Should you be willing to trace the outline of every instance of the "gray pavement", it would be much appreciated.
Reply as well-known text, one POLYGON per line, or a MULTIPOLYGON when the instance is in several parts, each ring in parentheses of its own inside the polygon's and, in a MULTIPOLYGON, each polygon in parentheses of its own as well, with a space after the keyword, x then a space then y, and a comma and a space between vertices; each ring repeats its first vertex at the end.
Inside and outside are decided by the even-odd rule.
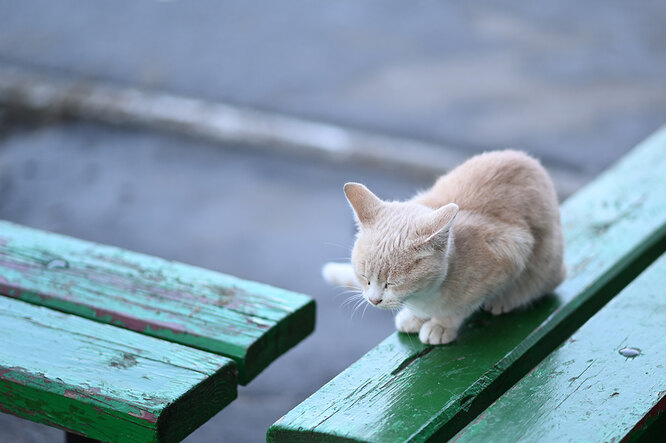
POLYGON ((0 62, 10 63, 244 105, 458 146, 469 153, 500 147, 526 148, 550 163, 593 174, 600 172, 642 137, 660 125, 666 115, 666 58, 664 54, 666 2, 650 0, 637 4, 619 0, 574 1, 458 2, 384 0, 319 2, 288 0, 277 2, 217 1, 211 0, 158 2, 125 0, 108 2, 30 0, 25 1, 0 0, 0 62))
MULTIPOLYGON (((258 4, 238 1, 148 2, 0 1, 0 64, 28 67, 40 72, 70 75, 227 102, 452 145, 467 155, 486 149, 509 146, 531 151, 547 164, 593 177, 666 120, 665 3, 657 1, 642 2, 640 8, 628 2, 513 2, 508 6, 488 1, 460 4, 435 2, 369 1, 308 2, 297 0, 258 4)), ((316 333, 277 361, 240 393, 238 400, 189 437, 187 442, 262 442, 267 426, 393 331, 391 317, 372 309, 352 317, 350 308, 341 307, 344 297, 321 281, 318 270, 325 261, 346 258, 353 238, 352 217, 340 189, 347 180, 363 181, 384 198, 405 198, 428 183, 393 171, 376 171, 352 165, 336 165, 259 152, 253 153, 185 138, 79 122, 18 123, 4 117, 0 108, 0 218, 205 267, 309 294, 319 302, 316 333)), ((0 413, 0 442, 45 442, 61 440, 61 432, 0 413)))

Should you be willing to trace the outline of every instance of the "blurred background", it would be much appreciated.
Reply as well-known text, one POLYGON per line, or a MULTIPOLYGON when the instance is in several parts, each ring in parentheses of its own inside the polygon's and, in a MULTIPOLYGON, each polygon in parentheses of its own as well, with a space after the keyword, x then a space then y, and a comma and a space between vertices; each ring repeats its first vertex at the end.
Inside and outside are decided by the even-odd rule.
MULTIPOLYGON (((666 121, 666 2, 578 1, 455 2, 382 0, 319 2, 288 0, 278 2, 125 0, 112 2, 0 0, 0 218, 18 223, 213 269, 307 294, 318 301, 317 331, 240 390, 238 399, 185 440, 189 442, 263 442, 267 427, 393 331, 391 314, 372 309, 353 311, 340 290, 326 286, 319 274, 323 262, 347 259, 355 232, 351 214, 341 190, 346 180, 363 182, 385 199, 405 199, 463 159, 485 150, 509 147, 525 150, 540 159, 552 173, 561 199, 585 184, 666 121)), ((59 431, 0 413, 0 442, 60 442, 63 437, 59 431)))

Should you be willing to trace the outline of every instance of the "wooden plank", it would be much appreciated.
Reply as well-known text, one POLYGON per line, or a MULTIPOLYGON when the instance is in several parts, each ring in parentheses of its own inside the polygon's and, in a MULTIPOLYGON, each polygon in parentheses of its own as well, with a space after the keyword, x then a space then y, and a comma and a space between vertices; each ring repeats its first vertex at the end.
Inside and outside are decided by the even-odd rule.
POLYGON ((237 362, 241 384, 246 384, 269 364, 309 334, 314 329, 315 309, 314 301, 307 296, 191 266, 25 227, 0 220, 0 294, 125 328, 226 356, 237 362))
POLYGON ((179 441, 206 421, 236 397, 237 370, 233 361, 217 355, 26 303, 6 297, 0 297, 0 405, 1 411, 104 441, 125 442, 179 441))
POLYGON ((445 441, 453 436, 574 331, 666 249, 666 202, 663 191, 666 187, 666 127, 641 144, 619 163, 567 201, 562 209, 565 238, 565 258, 570 275, 557 290, 556 296, 544 299, 529 310, 493 318, 481 312, 468 321, 457 342, 448 346, 435 347, 422 345, 415 336, 395 333, 274 424, 268 431, 269 441, 304 441, 316 437, 326 441, 445 441))
POLYGON ((635 440, 666 412, 666 341, 663 334, 666 315, 666 255, 664 255, 587 322, 569 339, 462 431, 454 439, 458 442, 486 442, 490 435, 495 442, 536 441, 566 441, 572 439, 590 441, 619 441, 625 438, 635 440))

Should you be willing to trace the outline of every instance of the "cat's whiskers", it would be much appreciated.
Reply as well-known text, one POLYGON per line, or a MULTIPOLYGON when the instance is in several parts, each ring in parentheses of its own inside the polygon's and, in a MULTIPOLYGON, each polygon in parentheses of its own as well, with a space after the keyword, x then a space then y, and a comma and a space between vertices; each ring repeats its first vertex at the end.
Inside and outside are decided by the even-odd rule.
POLYGON ((365 313, 369 305, 369 304, 366 303, 366 304, 363 310, 361 316, 362 321, 364 317, 364 315, 365 313))
POLYGON ((352 312, 351 317, 353 320, 354 315, 358 310, 361 306, 365 305, 367 309, 368 304, 364 298, 361 298, 357 303, 353 309, 352 312))
POLYGON ((355 303, 354 307, 352 308, 352 312, 351 316, 353 319, 353 314, 358 308, 365 300, 362 292, 357 289, 351 289, 343 292, 346 294, 349 294, 346 299, 341 303, 341 309, 348 305, 355 303))
POLYGON ((350 288, 339 293, 338 296, 343 295, 349 297, 358 297, 362 295, 363 293, 359 289, 355 288, 350 288))
POLYGON ((352 295, 342 302, 341 307, 345 307, 347 305, 361 301, 365 300, 359 295, 352 295))
POLYGON ((349 287, 349 288, 335 295, 335 297, 346 295, 361 294, 362 292, 358 289, 349 287))
POLYGON ((343 245, 338 243, 330 242, 324 242, 325 245, 329 246, 333 246, 342 248, 346 250, 349 250, 349 245, 343 245))

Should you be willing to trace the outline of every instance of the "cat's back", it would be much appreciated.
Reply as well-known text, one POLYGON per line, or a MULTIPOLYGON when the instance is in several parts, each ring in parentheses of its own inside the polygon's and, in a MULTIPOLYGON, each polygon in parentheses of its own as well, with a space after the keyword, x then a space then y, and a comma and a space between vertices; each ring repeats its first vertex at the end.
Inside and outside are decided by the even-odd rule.
POLYGON ((502 217, 506 214, 535 210, 541 212, 557 206, 557 197, 551 179, 538 161, 523 152, 512 150, 503 150, 484 153, 471 158, 447 174, 439 178, 431 189, 417 198, 417 202, 435 208, 454 202, 463 210, 502 217))

